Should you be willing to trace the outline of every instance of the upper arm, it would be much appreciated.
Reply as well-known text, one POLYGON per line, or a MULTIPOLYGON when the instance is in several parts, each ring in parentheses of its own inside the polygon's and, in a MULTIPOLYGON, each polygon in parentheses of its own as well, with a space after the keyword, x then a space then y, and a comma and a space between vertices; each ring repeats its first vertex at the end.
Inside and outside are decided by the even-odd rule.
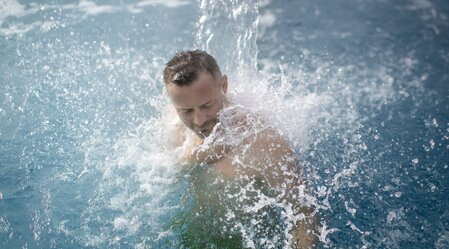
POLYGON ((296 156, 287 143, 277 132, 271 129, 268 129, 256 135, 248 150, 252 155, 251 163, 255 165, 258 170, 258 175, 268 183, 271 189, 275 190, 277 200, 291 209, 295 218, 292 217, 296 226, 293 233, 294 247, 301 246, 305 248, 311 248, 316 242, 316 238, 317 224, 315 211, 307 193, 305 181, 301 177, 301 172, 299 162, 296 156))
POLYGON ((293 151, 279 133, 272 129, 265 129, 249 139, 253 141, 247 141, 249 145, 248 150, 248 164, 253 165, 253 170, 261 178, 267 182, 271 189, 276 190, 282 200, 289 200, 295 195, 299 194, 298 191, 304 191, 304 185, 301 176, 301 171, 298 159, 293 151))

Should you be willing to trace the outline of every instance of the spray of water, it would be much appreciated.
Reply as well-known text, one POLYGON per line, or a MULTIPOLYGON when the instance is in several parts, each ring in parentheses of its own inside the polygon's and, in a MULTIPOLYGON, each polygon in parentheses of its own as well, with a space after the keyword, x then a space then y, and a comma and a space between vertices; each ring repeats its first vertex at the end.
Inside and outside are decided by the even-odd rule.
MULTIPOLYGON (((163 24, 175 21, 171 18, 152 23, 137 14, 161 1, 146 1, 134 4, 103 5, 84 0, 77 4, 53 5, 22 4, 12 1, 0 2, 14 18, 0 14, 1 52, 1 100, 0 113, 3 163, 11 176, 13 188, 1 188, 0 199, 12 207, 0 216, 0 235, 4 244, 13 248, 50 246, 151 248, 210 247, 286 248, 290 244, 292 223, 305 217, 278 200, 264 183, 243 174, 233 180, 216 174, 205 165, 184 169, 178 159, 184 148, 173 148, 167 143, 175 133, 171 128, 179 121, 170 109, 160 76, 165 61, 179 48, 187 46, 182 32, 172 32, 163 24), (102 33, 103 27, 119 26, 116 16, 127 17, 129 13, 136 15, 130 25, 137 31, 156 25, 165 31, 156 37, 153 32, 144 33, 134 40, 127 39, 127 33, 102 33), (87 24, 97 29, 94 33, 79 33, 87 24), (102 25, 96 26, 93 18, 105 14, 102 25), (12 209, 25 210, 26 215, 10 213, 12 209), (168 47, 146 44, 168 43, 168 47)), ((217 143, 235 146, 268 127, 282 135, 298 157, 301 171, 297 174, 307 181, 307 190, 302 186, 297 189, 300 203, 315 207, 319 217, 318 236, 323 247, 399 248, 406 243, 417 243, 424 227, 428 236, 434 227, 444 228, 445 222, 426 222, 416 202, 410 208, 402 204, 413 197, 406 185, 418 186, 410 190, 433 196, 446 188, 435 179, 448 171, 436 163, 424 164, 447 147, 449 125, 444 118, 421 113, 425 100, 435 96, 422 85, 432 76, 423 68, 415 50, 398 56, 389 48, 375 50, 377 61, 347 62, 343 59, 317 55, 305 48, 294 48, 296 58, 293 62, 275 56, 287 48, 274 49, 262 57, 256 45, 261 37, 272 35, 269 28, 277 21, 274 12, 258 13, 268 2, 250 1, 203 1, 199 3, 196 40, 188 44, 206 50, 216 57, 230 84, 229 95, 235 105, 222 110, 219 124, 206 142, 203 149, 217 143), (407 119, 400 108, 406 109, 412 117, 419 117, 423 127, 418 135, 389 128, 407 119), (239 129, 243 126, 230 117, 246 116, 248 129, 239 129), (426 152, 424 156, 413 155, 418 149, 426 152), (418 172, 425 172, 425 177, 416 176, 418 172)), ((442 16, 426 1, 418 1, 414 5, 426 19, 442 16)), ((433 244, 437 248, 447 248, 448 230, 440 229, 433 244)), ((237 173, 250 169, 252 165, 242 165, 246 158, 244 153, 234 158, 237 173)), ((167 1, 160 6, 188 8, 187 1, 167 1)), ((448 212, 443 211, 438 217, 448 217, 448 212)), ((440 200, 436 200, 438 208, 445 204, 440 200)))

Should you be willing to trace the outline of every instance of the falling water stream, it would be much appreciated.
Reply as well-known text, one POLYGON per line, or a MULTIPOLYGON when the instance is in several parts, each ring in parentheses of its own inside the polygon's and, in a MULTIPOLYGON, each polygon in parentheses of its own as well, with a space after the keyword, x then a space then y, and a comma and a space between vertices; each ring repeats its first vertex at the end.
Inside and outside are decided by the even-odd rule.
POLYGON ((281 133, 298 156, 311 198, 318 211, 320 248, 449 248, 449 21, 449 4, 442 0, 368 1, 270 1, 154 0, 132 1, 50 1, 46 3, 0 0, 0 248, 288 248, 289 217, 282 216, 283 207, 271 201, 268 194, 254 191, 255 183, 227 184, 207 177, 199 168, 188 173, 180 169, 175 151, 168 149, 165 143, 175 117, 166 114, 170 104, 163 87, 162 72, 164 65, 176 51, 195 48, 205 49, 217 58, 223 72, 229 76, 229 95, 240 105, 262 116, 281 133), (229 239, 215 239, 216 232, 225 229, 237 237, 229 239), (198 214, 206 205, 217 207, 217 215, 198 214), (192 188, 196 180, 209 192, 192 188), (198 204, 198 192, 210 201, 198 204))

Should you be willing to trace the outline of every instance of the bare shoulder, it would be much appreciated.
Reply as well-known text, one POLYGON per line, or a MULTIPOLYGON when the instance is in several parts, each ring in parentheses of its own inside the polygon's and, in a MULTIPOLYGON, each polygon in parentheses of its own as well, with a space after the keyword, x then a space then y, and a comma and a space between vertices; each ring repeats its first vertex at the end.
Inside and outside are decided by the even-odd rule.
POLYGON ((301 169, 298 157, 291 148, 286 140, 273 128, 267 128, 245 139, 241 147, 246 149, 244 149, 245 156, 243 161, 245 165, 250 165, 250 169, 245 170, 249 173, 267 181, 270 187, 277 189, 281 188, 282 184, 286 181, 290 182, 294 182, 299 185, 303 182, 301 175, 301 169))
POLYGON ((163 136, 162 139, 164 141, 164 145, 168 147, 168 149, 173 149, 181 146, 186 138, 185 133, 186 127, 179 118, 176 111, 173 107, 169 106, 164 109, 160 122, 162 130, 161 135, 163 136))
POLYGON ((171 136, 171 140, 174 147, 179 147, 183 146, 186 141, 188 137, 187 130, 186 126, 179 121, 178 120, 172 127, 171 135, 170 133, 169 135, 171 136))
POLYGON ((244 149, 246 161, 251 164, 262 164, 266 165, 272 163, 277 163, 288 158, 294 157, 294 153, 288 143, 276 129, 272 127, 266 118, 260 114, 252 111, 240 106, 236 106, 227 111, 224 119, 224 126, 227 131, 227 135, 235 141, 239 148, 237 149, 236 153, 241 153, 237 151, 244 149))
POLYGON ((268 124, 262 115, 258 114, 258 113, 239 105, 227 107, 220 115, 220 120, 221 126, 219 126, 223 135, 229 138, 234 142, 238 144, 244 142, 248 142, 249 140, 243 142, 243 139, 254 137, 254 135, 264 130, 268 127, 268 124))
POLYGON ((253 159, 259 161, 263 161, 269 164, 272 164, 291 159, 295 157, 293 150, 290 147, 288 143, 274 128, 269 127, 245 139, 243 143, 248 145, 249 151, 253 159))
POLYGON ((187 159, 191 153, 192 149, 195 145, 195 136, 182 122, 175 114, 167 112, 167 115, 163 119, 164 128, 163 137, 165 149, 169 152, 174 154, 179 161, 180 165, 184 165, 187 161, 187 159))

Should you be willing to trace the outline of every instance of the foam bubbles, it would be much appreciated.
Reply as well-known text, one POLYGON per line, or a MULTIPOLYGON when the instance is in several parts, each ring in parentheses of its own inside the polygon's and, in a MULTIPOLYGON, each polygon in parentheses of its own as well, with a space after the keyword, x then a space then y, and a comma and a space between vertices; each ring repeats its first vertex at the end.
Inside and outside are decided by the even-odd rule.
POLYGON ((438 240, 435 242, 435 246, 437 249, 441 249, 448 248, 449 246, 449 232, 445 231, 447 232, 442 232, 439 236, 438 240))

